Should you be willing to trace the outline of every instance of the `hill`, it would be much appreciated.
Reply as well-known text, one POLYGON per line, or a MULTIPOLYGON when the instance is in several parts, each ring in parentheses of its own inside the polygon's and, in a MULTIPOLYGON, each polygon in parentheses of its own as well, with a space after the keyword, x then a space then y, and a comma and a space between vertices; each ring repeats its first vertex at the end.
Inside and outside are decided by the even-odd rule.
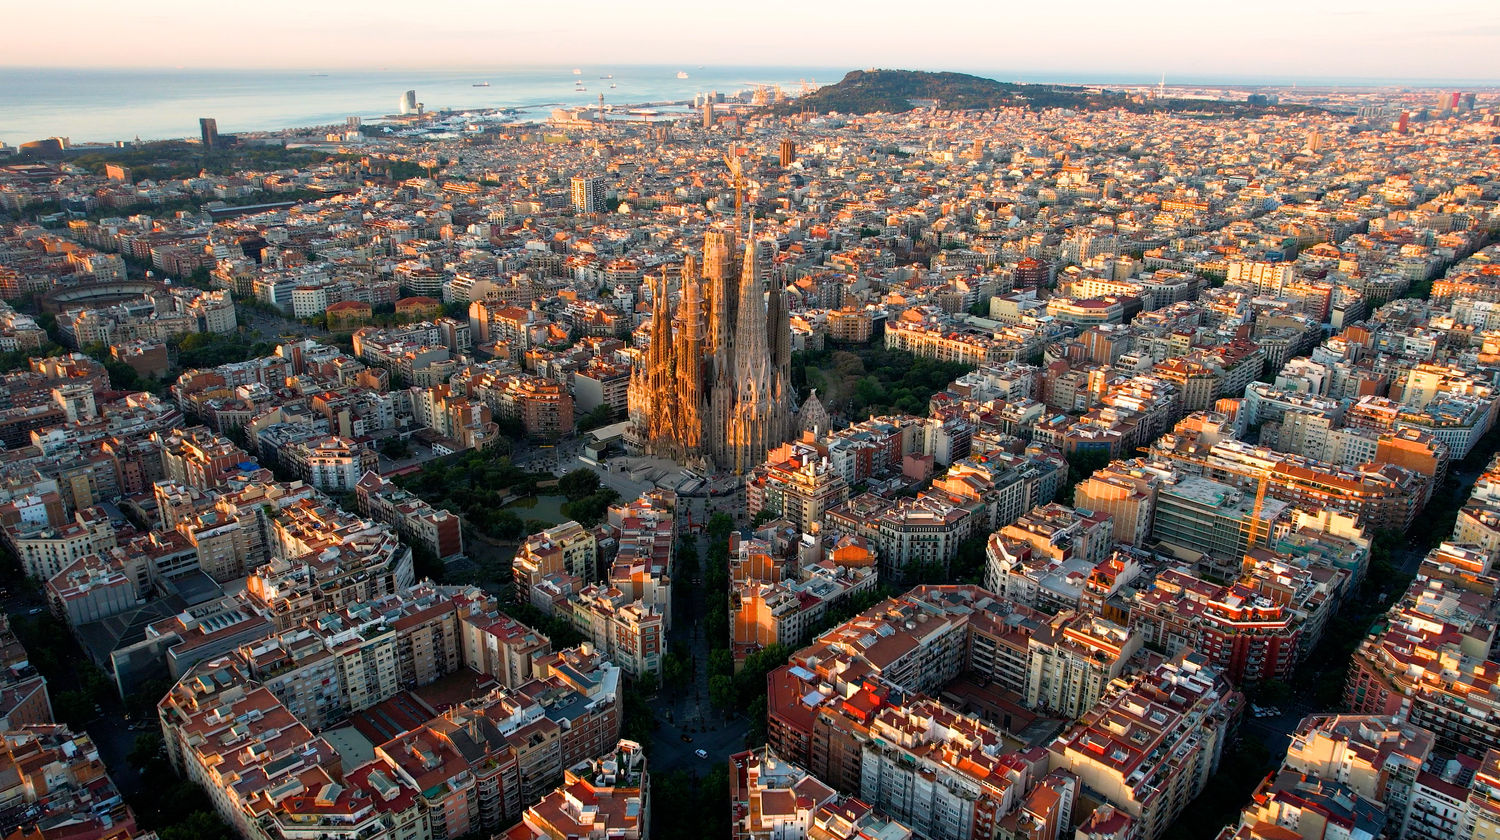
POLYGON ((841 81, 773 108, 777 113, 790 114, 799 112, 861 114, 882 112, 899 113, 915 108, 914 101, 931 100, 941 109, 962 110, 1021 107, 1033 109, 1066 108, 1077 110, 1107 110, 1117 108, 1135 112, 1169 111, 1241 116, 1268 113, 1282 114, 1318 110, 1304 106, 1254 105, 1240 101, 1181 99, 1142 99, 1119 92, 1064 85, 1007 83, 962 73, 875 69, 850 71, 841 81))

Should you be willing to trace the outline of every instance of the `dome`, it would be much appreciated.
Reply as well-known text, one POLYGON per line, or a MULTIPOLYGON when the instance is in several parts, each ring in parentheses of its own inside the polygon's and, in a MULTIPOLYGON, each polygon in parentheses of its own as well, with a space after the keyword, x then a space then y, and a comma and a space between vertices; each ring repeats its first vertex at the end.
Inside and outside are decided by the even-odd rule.
POLYGON ((817 397, 816 389, 812 389, 808 398, 801 406, 798 416, 801 430, 813 432, 815 437, 820 437, 827 432, 830 426, 830 416, 825 407, 817 397))

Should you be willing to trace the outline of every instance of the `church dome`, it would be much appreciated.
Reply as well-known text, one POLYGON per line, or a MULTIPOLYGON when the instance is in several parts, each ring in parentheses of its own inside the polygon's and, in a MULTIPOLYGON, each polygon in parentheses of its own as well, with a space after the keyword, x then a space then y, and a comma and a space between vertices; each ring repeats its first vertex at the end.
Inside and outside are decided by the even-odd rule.
POLYGON ((817 396, 816 389, 812 389, 808 398, 801 406, 798 416, 801 431, 812 431, 816 437, 820 437, 827 432, 830 426, 830 415, 817 396))

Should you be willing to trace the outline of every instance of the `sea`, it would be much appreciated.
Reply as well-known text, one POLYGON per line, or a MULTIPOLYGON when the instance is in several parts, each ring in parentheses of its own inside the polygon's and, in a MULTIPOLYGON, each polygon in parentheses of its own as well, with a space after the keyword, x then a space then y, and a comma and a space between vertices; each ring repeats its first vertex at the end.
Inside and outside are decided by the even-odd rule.
POLYGON ((545 119, 556 106, 597 105, 599 94, 616 107, 691 100, 697 93, 715 92, 730 94, 760 85, 778 85, 790 93, 840 80, 848 68, 789 67, 608 66, 579 66, 444 70, 397 69, 268 71, 264 70, 142 69, 119 70, 0 67, 0 140, 12 145, 55 136, 77 143, 172 139, 197 136, 200 117, 213 117, 221 134, 344 123, 352 115, 369 121, 398 113, 401 94, 412 89, 426 110, 520 109, 519 119, 545 119))
MULTIPOLYGON (((714 91, 729 94, 759 85, 779 85, 789 93, 839 81, 850 67, 774 67, 671 65, 580 65, 417 70, 396 68, 349 70, 61 69, 0 66, 0 140, 13 145, 54 136, 81 143, 168 139, 197 136, 200 117, 214 117, 222 134, 344 123, 352 115, 370 121, 398 112, 399 96, 411 89, 427 110, 519 109, 518 121, 545 119, 556 106, 596 105, 601 92, 607 104, 632 107, 693 99, 695 94, 714 91)), ((1129 74, 1036 73, 968 67, 946 68, 1005 81, 1152 85, 1158 80, 1129 74)), ((1273 77, 1167 78, 1167 84, 1380 86, 1424 83, 1412 80, 1273 77)))

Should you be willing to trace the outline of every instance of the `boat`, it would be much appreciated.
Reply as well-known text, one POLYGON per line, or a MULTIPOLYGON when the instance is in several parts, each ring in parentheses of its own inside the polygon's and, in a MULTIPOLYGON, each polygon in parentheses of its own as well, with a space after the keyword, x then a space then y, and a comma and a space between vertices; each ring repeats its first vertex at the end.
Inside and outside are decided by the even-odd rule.
POLYGON ((490 83, 486 81, 484 82, 476 83, 471 86, 475 87, 489 87, 490 83))
POLYGON ((614 83, 612 83, 608 86, 612 89, 616 88, 618 86, 614 83))
POLYGON ((582 70, 578 68, 574 68, 572 71, 573 76, 574 75, 581 75, 582 70))
POLYGON ((678 71, 676 75, 677 79, 685 79, 689 78, 689 74, 684 71, 678 71))

